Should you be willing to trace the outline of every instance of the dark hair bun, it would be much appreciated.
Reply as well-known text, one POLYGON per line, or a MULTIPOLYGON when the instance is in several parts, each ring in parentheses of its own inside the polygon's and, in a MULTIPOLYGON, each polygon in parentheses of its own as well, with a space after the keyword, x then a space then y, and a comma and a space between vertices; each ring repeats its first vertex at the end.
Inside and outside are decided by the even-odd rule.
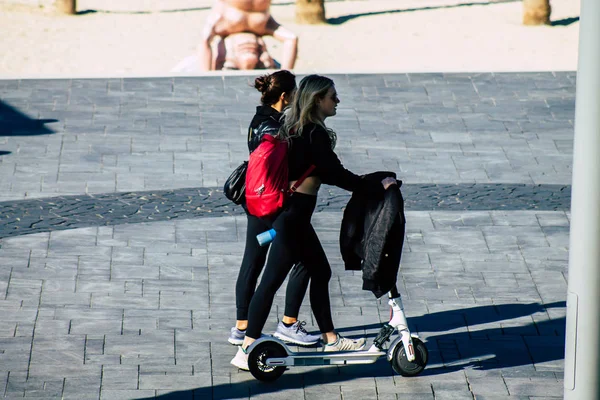
POLYGON ((268 90, 271 84, 271 79, 270 75, 264 75, 257 77, 255 80, 254 86, 259 92, 264 93, 268 90))
POLYGON ((281 70, 272 73, 263 75, 256 78, 253 85, 249 83, 250 86, 252 86, 262 93, 261 98, 261 105, 273 105, 277 103, 283 93, 291 94, 296 88, 295 75, 286 70, 281 70))

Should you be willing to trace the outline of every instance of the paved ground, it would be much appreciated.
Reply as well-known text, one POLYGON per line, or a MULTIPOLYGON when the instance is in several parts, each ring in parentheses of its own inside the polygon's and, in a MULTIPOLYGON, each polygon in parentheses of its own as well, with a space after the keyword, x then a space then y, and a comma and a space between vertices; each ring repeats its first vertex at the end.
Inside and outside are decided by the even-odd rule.
MULTIPOLYGON (((223 198, 219 188, 231 170, 246 157, 245 131, 258 97, 244 76, 148 79, 49 80, 0 80, 0 321, 0 395, 9 398, 121 399, 144 398, 208 399, 212 398, 393 399, 562 399, 563 354, 575 76, 574 72, 513 74, 335 75, 342 102, 331 124, 340 137, 337 150, 346 166, 358 173, 384 169, 398 172, 407 202, 407 236, 398 283, 412 329, 425 339, 430 352, 430 363, 424 374, 410 379, 394 375, 386 360, 370 366, 299 368, 287 371, 276 384, 265 385, 228 365, 236 349, 225 341, 234 317, 233 289, 243 250, 245 218, 223 198)), ((313 220, 335 270, 330 287, 335 324, 344 335, 373 337, 388 314, 387 305, 361 289, 361 275, 344 272, 337 241, 342 207, 349 197, 343 191, 325 186, 313 220)), ((284 300, 281 292, 265 329, 274 329, 284 300)), ((306 298, 301 315, 315 329, 306 298)))

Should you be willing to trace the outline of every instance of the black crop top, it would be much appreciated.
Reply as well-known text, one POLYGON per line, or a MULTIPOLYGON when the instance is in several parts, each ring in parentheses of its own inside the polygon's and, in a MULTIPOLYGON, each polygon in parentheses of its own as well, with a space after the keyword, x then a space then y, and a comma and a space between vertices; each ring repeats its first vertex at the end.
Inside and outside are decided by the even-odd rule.
POLYGON ((290 181, 296 180, 302 176, 313 163, 316 167, 309 176, 318 176, 324 184, 336 186, 349 191, 363 190, 383 193, 384 189, 380 183, 375 182, 364 179, 345 168, 331 147, 331 141, 327 133, 323 127, 312 123, 306 125, 303 129, 302 136, 298 137, 292 139, 288 155, 289 173, 289 177, 290 181))

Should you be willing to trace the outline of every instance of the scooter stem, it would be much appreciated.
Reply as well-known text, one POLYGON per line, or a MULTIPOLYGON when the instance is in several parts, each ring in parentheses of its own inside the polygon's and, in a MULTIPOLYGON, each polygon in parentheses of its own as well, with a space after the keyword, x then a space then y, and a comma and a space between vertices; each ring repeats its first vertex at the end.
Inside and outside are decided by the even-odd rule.
POLYGON ((397 329, 401 337, 402 342, 408 361, 411 362, 415 360, 415 356, 414 347, 403 307, 401 296, 398 293, 398 296, 391 298, 388 302, 392 310, 392 315, 388 324, 397 329))
POLYGON ((402 301, 401 296, 397 296, 399 297, 391 298, 388 302, 392 311, 392 315, 389 324, 398 330, 399 332, 403 330, 408 330, 408 324, 405 315, 402 301))

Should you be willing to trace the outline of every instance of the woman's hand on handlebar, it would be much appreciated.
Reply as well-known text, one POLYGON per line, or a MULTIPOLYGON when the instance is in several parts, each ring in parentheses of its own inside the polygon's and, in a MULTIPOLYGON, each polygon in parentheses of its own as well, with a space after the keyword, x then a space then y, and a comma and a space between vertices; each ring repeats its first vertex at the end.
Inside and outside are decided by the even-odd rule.
POLYGON ((392 177, 388 177, 384 179, 381 182, 384 187, 385 191, 386 190, 392 185, 397 184, 397 182, 395 178, 392 177))

